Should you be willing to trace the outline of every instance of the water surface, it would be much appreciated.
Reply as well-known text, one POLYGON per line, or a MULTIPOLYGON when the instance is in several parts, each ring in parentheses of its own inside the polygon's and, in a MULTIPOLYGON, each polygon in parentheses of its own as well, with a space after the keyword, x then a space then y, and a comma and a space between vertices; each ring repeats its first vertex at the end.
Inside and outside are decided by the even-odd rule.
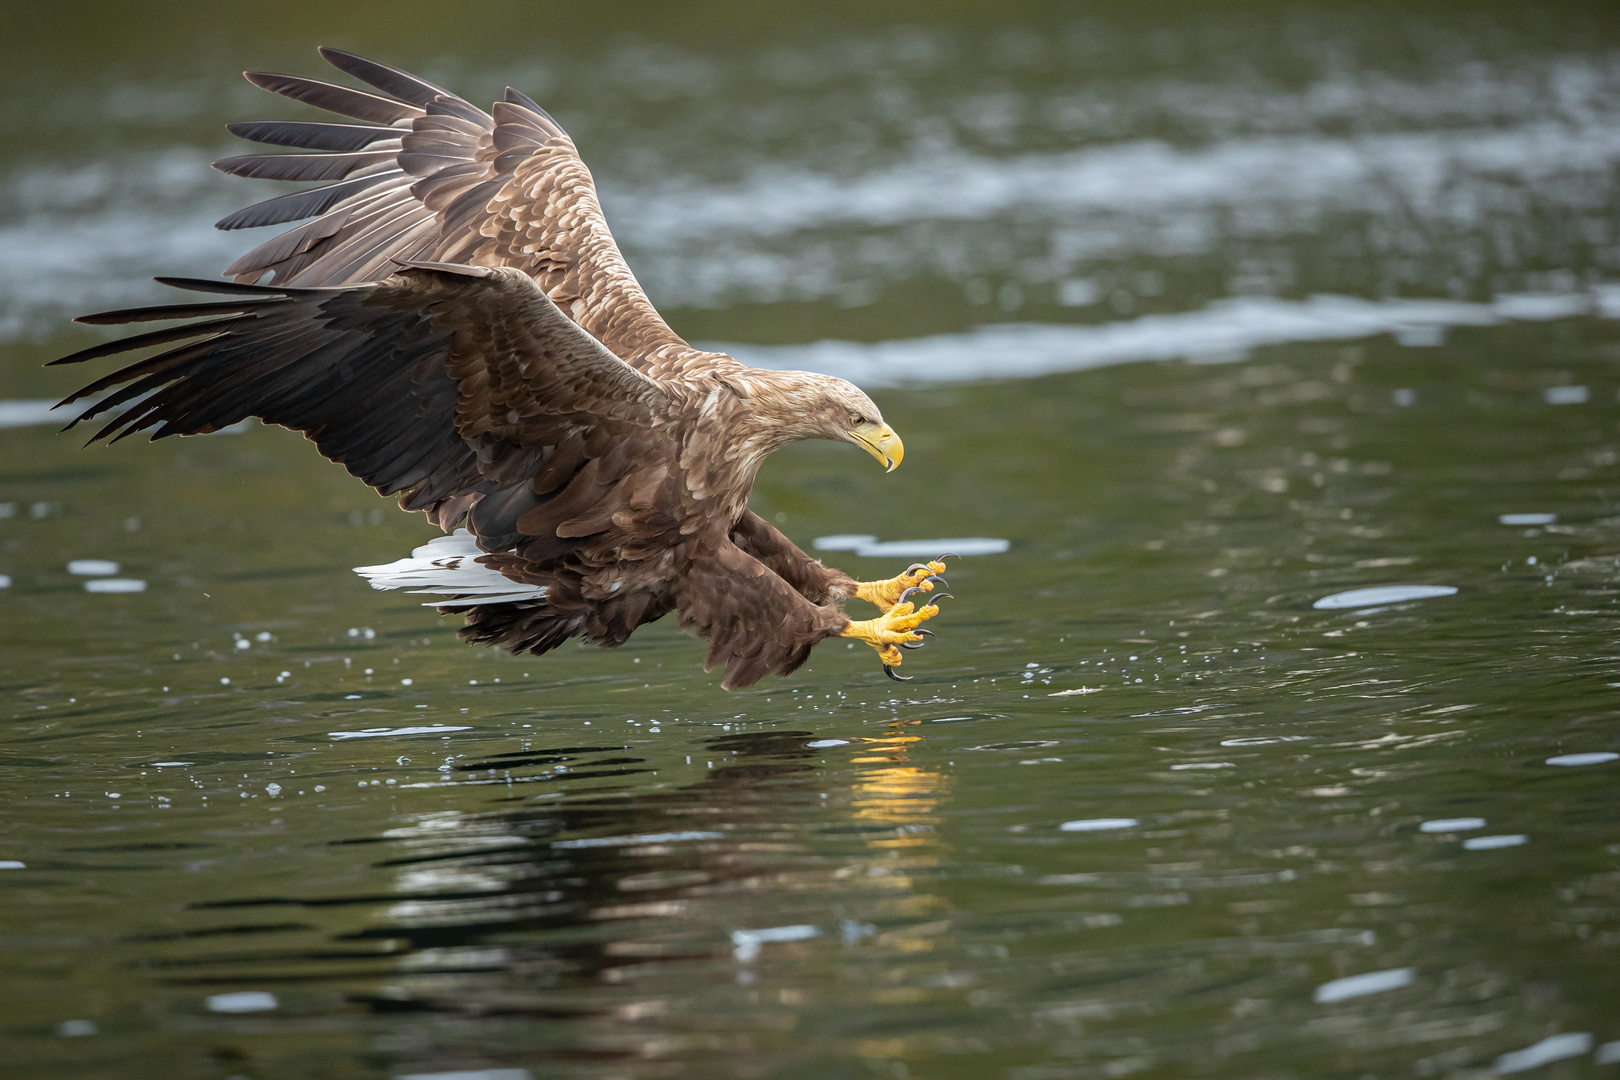
POLYGON ((1620 29, 1607 8, 1112 9, 1035 6, 769 16, 724 5, 580 24, 577 10, 488 5, 502 32, 403 3, 389 27, 293 5, 241 16, 95 5, 91 25, 36 12, 6 37, 7 153, 0 170, 0 716, 0 942, 6 1054, 29 1077, 960 1077, 1601 1075, 1620 1058, 1620 811, 1616 810, 1620 493, 1620 29), (94 340, 70 314, 160 296, 151 273, 214 273, 249 241, 208 228, 253 191, 204 167, 231 148, 225 121, 296 114, 233 81, 243 66, 318 72, 317 41, 372 51, 487 101, 510 81, 550 106, 585 148, 628 256, 678 331, 762 363, 837 371, 871 386, 911 453, 888 477, 847 447, 807 443, 773 457, 756 488, 755 509, 863 578, 896 573, 925 538, 1006 540, 956 562, 938 636, 890 684, 867 651, 826 643, 799 675, 728 695, 701 668, 702 645, 660 623, 614 653, 570 646, 541 659, 470 650, 418 598, 373 592, 347 568, 395 559, 433 534, 275 428, 81 451, 29 406, 75 385, 39 362, 94 340))

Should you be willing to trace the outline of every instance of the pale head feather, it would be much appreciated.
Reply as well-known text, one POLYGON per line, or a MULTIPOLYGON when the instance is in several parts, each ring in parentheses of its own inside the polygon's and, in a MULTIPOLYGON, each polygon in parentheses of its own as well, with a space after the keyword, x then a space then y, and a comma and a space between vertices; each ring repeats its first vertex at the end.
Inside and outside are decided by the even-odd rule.
POLYGON ((884 424, 881 412, 869 396, 847 380, 817 373, 794 371, 759 371, 748 378, 748 415, 768 432, 777 446, 804 439, 823 439, 852 442, 851 429, 865 424, 884 424))

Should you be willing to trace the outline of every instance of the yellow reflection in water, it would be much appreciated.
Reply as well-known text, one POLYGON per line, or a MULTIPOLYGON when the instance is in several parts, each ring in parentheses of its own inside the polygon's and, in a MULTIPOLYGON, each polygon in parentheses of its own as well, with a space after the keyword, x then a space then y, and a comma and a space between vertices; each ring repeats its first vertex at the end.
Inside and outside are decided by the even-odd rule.
POLYGON ((891 735, 867 740, 869 752, 853 759, 851 763, 877 766, 859 771, 852 786, 852 808, 857 821, 895 827, 896 834, 868 839, 868 847, 893 850, 908 849, 907 867, 930 866, 939 864, 938 807, 947 793, 948 780, 942 773, 909 762, 910 745, 921 741, 917 736, 900 733, 905 723, 890 724, 891 735))

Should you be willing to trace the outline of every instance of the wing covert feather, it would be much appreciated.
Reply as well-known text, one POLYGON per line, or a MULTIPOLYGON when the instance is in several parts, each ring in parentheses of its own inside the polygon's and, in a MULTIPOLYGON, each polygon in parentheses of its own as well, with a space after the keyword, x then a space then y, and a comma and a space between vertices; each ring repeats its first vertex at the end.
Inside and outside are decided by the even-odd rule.
POLYGON ((633 364, 662 349, 660 368, 669 370, 673 354, 701 363, 658 314, 631 272, 609 230, 590 173, 566 132, 539 105, 513 89, 487 114, 453 94, 403 71, 338 50, 322 49, 324 58, 377 91, 361 91, 296 76, 249 73, 250 82, 271 91, 372 125, 269 121, 232 125, 233 133, 265 143, 323 152, 228 158, 218 166, 234 174, 293 180, 324 180, 327 184, 251 206, 221 221, 222 229, 317 219, 260 245, 226 270, 239 281, 304 286, 333 286, 375 280, 391 272, 395 259, 515 267, 534 279, 564 312, 616 355, 633 364))

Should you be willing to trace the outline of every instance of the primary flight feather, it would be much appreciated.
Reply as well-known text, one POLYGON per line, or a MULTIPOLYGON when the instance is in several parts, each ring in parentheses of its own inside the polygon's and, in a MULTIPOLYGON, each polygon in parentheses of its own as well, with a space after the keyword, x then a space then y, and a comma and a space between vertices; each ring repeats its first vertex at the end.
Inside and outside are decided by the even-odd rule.
POLYGON ((728 690, 798 668, 818 641, 841 635, 871 644, 892 677, 901 645, 915 647, 938 604, 913 605, 911 592, 931 593, 943 564, 916 565, 893 579, 863 583, 810 557, 746 506, 755 475, 766 455, 794 440, 819 438, 854 442, 892 470, 902 461, 903 445, 868 396, 846 381, 813 373, 764 371, 690 346, 667 326, 640 288, 607 229, 590 174, 566 133, 535 102, 512 90, 486 114, 450 92, 398 69, 337 50, 320 50, 329 63, 374 88, 365 91, 298 76, 248 72, 254 85, 348 118, 353 122, 268 121, 230 125, 237 136, 303 151, 228 158, 215 167, 236 175, 318 183, 238 211, 217 224, 225 230, 313 219, 260 245, 226 269, 235 281, 158 279, 210 299, 82 317, 91 324, 193 320, 87 349, 55 362, 71 364, 160 344, 169 348, 87 385, 61 404, 99 395, 72 423, 112 414, 94 438, 210 433, 250 417, 304 432, 324 455, 452 534, 391 565, 359 568, 375 586, 442 594, 441 609, 465 611, 464 639, 542 653, 577 635, 607 647, 621 645, 638 626, 677 610, 681 626, 703 635, 728 690), (880 606, 880 617, 853 622, 840 609, 853 596, 880 606))

